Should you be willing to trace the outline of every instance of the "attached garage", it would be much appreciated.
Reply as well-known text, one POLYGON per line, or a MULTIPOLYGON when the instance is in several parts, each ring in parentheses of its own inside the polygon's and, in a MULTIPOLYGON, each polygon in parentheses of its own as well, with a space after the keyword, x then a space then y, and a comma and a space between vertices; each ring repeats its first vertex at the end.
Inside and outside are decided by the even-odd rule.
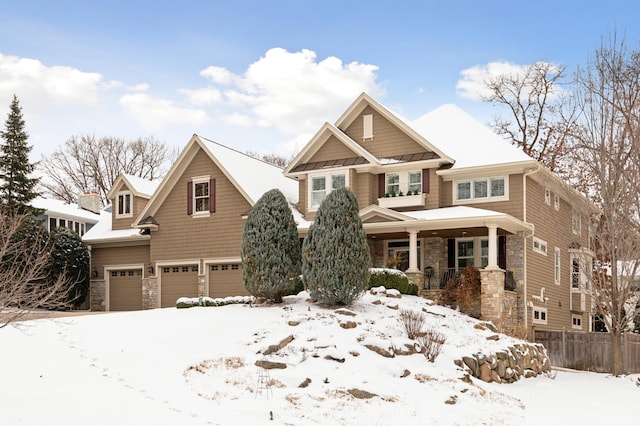
POLYGON ((142 310, 142 269, 131 269, 129 270, 113 270, 109 272, 109 311, 121 311, 142 310))
POLYGON ((209 296, 214 298, 241 295, 248 295, 248 292, 245 290, 242 279, 242 264, 238 263, 231 263, 229 264, 210 264, 208 270, 208 288, 209 296))
POLYGON ((181 297, 198 297, 198 265, 185 265, 162 267, 160 282, 161 303, 161 307, 175 307, 177 299, 181 297))

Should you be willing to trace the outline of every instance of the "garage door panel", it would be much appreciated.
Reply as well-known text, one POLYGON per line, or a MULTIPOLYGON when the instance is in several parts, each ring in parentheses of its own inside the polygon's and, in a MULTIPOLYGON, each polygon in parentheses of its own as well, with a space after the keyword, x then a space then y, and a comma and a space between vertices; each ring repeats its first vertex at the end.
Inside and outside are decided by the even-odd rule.
POLYGON ((198 297, 198 270, 197 265, 182 265, 178 266, 163 267, 161 279, 161 307, 175 307, 177 299, 184 297, 198 297))
POLYGON ((244 287, 242 279, 242 264, 221 264, 219 265, 210 265, 209 268, 209 287, 208 285, 209 296, 214 298, 249 294, 244 287))
POLYGON ((135 270, 127 270, 111 271, 109 275, 109 311, 119 311, 142 310, 142 269, 135 270))

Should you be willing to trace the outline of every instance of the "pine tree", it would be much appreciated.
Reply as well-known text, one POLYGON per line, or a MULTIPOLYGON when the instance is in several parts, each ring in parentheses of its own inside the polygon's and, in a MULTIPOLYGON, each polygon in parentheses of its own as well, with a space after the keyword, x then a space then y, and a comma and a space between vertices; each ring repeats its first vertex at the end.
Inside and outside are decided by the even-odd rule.
POLYGON ((311 226, 302 248, 303 256, 302 269, 305 287, 313 299, 329 305, 349 305, 361 295, 368 286, 369 270, 371 260, 365 233, 359 215, 355 196, 348 188, 339 188, 329 194, 318 209, 315 221, 311 226))
POLYGON ((62 227, 58 227, 51 231, 50 235, 52 243, 50 263, 48 269, 49 276, 48 279, 52 284, 62 276, 66 277, 67 288, 65 288, 65 293, 69 304, 79 305, 83 303, 88 295, 90 279, 90 257, 88 248, 79 235, 67 228, 62 227))
POLYGON ((243 277, 244 285, 248 292, 257 297, 263 297, 278 303, 282 301, 282 296, 293 293, 300 274, 301 262, 301 250, 295 222, 287 201, 283 194, 279 190, 275 189, 264 194, 257 202, 250 212, 244 227, 241 255, 243 264, 243 277))
POLYGON ((39 179, 30 177, 34 171, 35 164, 29 162, 29 157, 32 147, 28 145, 28 135, 24 128, 25 124, 18 98, 14 95, 5 125, 5 130, 0 132, 0 179, 0 201, 10 212, 18 212, 33 211, 29 203, 40 194, 34 191, 39 179))

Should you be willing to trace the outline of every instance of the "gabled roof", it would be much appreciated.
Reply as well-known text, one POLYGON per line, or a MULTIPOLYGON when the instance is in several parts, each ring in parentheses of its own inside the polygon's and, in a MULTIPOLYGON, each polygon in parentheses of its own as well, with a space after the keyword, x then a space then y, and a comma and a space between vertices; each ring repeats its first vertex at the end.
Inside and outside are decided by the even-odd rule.
POLYGON ((447 153, 455 162, 449 170, 454 171, 465 168, 478 167, 523 163, 538 164, 535 160, 528 156, 520 149, 514 146, 458 107, 452 104, 446 104, 422 116, 411 123, 412 127, 432 143, 447 153))
POLYGON ((378 206, 379 205, 369 205, 359 211, 359 216, 364 223, 367 219, 375 217, 381 217, 386 219, 390 221, 402 221, 413 220, 413 219, 400 212, 390 209, 378 206))
POLYGON ((177 160, 162 181, 151 200, 143 209, 135 222, 138 223, 148 217, 154 215, 178 180, 200 149, 207 155, 243 196, 252 207, 264 193, 275 188, 279 189, 290 203, 297 203, 298 193, 298 183, 282 175, 282 169, 273 165, 194 134, 181 153, 177 160))
POLYGON ((332 167, 367 164, 372 165, 381 165, 377 158, 354 141, 338 128, 330 123, 325 122, 322 126, 289 165, 284 170, 285 175, 295 174, 296 172, 307 171, 310 167, 308 162, 312 157, 323 145, 331 136, 335 137, 349 149, 354 153, 353 157, 337 160, 340 164, 333 164, 332 167))
POLYGON ((107 196, 108 199, 113 199, 118 191, 120 191, 123 185, 127 187, 133 194, 135 196, 149 199, 160 184, 161 179, 151 180, 128 174, 122 173, 118 177, 112 186, 107 196))
POLYGON ((363 92, 347 109, 336 122, 336 126, 341 129, 348 127, 362 112, 368 106, 369 106, 421 145, 427 150, 435 153, 442 159, 443 163, 453 163, 455 160, 442 150, 442 147, 435 144, 419 132, 406 120, 399 115, 394 113, 370 96, 363 92))

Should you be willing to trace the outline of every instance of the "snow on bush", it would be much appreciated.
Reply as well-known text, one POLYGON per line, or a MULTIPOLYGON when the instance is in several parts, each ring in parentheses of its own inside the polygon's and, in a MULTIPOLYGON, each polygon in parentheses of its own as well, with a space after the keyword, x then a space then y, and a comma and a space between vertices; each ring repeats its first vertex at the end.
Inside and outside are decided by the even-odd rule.
POLYGON ((176 302, 176 308, 189 308, 199 306, 223 306, 233 304, 251 304, 256 299, 252 296, 231 296, 223 298, 216 298, 206 297, 197 297, 193 298, 183 297, 179 298, 176 302))

